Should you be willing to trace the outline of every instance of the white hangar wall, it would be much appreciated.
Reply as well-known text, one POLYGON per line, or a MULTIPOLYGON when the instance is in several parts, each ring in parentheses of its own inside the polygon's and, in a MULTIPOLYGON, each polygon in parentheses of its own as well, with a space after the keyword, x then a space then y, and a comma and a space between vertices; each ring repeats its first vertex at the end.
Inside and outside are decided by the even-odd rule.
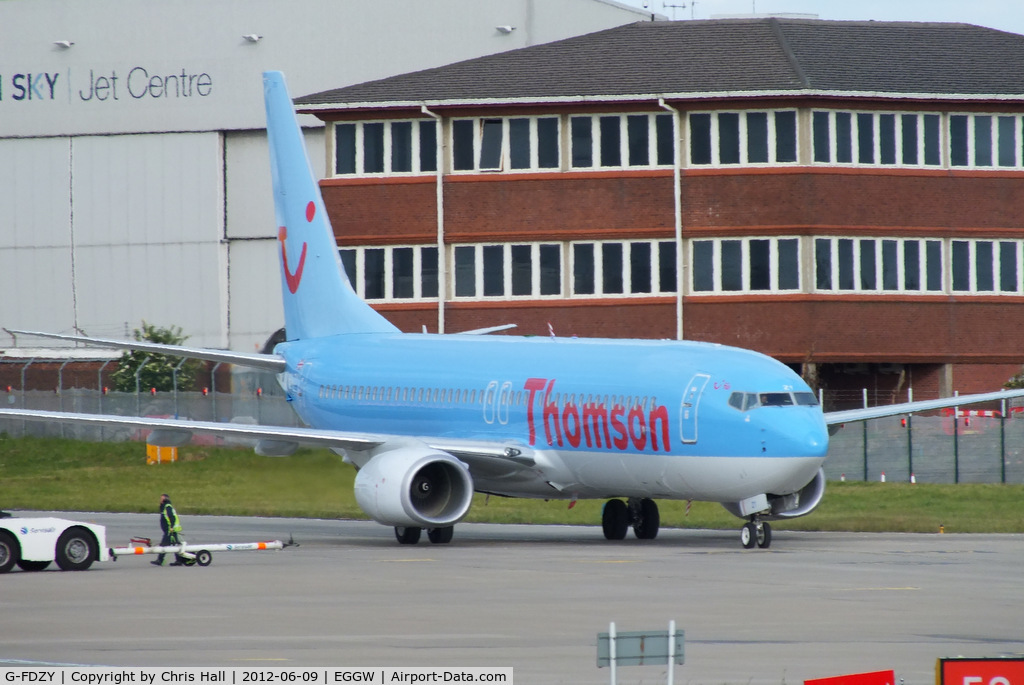
MULTIPOLYGON (((608 0, 258 0, 177 0, 145 4, 135 0, 6 0, 0 3, 0 193, 0 285, 0 326, 121 337, 142 323, 181 326, 193 344, 251 350, 282 324, 260 74, 267 69, 284 70, 294 96, 554 40, 649 18, 648 14, 608 0), (507 35, 496 26, 515 26, 507 35), (260 35, 255 43, 242 36, 260 35)), ((315 173, 324 174, 322 130, 306 130, 315 173)), ((316 118, 304 117, 303 125, 319 127, 316 118)), ((5 336, 0 348, 15 345, 5 336)))

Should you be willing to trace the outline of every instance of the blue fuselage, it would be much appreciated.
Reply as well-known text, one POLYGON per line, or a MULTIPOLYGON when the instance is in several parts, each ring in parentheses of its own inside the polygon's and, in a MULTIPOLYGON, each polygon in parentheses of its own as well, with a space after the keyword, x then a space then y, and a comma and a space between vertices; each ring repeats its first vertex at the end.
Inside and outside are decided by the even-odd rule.
MULTIPOLYGON (((789 368, 765 356, 742 349, 692 342, 599 340, 375 333, 343 335, 277 346, 289 364, 281 380, 300 416, 313 427, 412 437, 429 436, 504 442, 546 457, 565 471, 565 481, 556 487, 563 497, 642 494, 726 501, 766 492, 785 494, 796 491, 814 477, 827 452, 828 436, 823 416, 805 383, 789 368)), ((532 483, 523 478, 508 479, 496 475, 494 482, 476 482, 477 489, 521 496, 553 496, 551 483, 532 483)))

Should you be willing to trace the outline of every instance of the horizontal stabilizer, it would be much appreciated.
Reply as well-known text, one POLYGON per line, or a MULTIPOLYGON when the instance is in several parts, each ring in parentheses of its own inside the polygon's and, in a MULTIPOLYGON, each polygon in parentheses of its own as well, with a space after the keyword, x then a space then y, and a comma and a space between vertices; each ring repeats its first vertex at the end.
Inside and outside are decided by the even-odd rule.
POLYGON ((276 355, 244 353, 206 348, 169 345, 142 341, 108 339, 9 329, 4 330, 12 334, 76 342, 88 346, 93 346, 142 351, 179 357, 184 357, 216 362, 231 363, 280 373, 285 370, 285 359, 276 355))

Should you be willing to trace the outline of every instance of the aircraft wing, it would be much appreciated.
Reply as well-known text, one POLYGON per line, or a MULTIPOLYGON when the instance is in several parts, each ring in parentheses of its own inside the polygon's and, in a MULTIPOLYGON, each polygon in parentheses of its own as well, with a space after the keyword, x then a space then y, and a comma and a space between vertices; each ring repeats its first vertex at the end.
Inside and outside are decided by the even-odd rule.
POLYGON ((307 428, 299 428, 172 419, 13 409, 0 409, 0 419, 9 419, 39 422, 63 423, 101 427, 117 427, 151 431, 147 443, 163 446, 182 446, 191 439, 193 433, 201 433, 234 440, 256 442, 256 452, 270 456, 287 456, 299 444, 353 450, 366 450, 384 444, 386 436, 359 433, 307 428))
POLYGON ((537 463, 531 449, 516 443, 499 444, 495 442, 467 440, 435 441, 427 440, 428 447, 448 453, 467 463, 472 470, 475 466, 492 466, 497 463, 525 468, 533 468, 537 463))
POLYGON ((136 350, 179 357, 187 357, 208 361, 230 363, 281 373, 285 370, 285 361, 282 357, 270 354, 246 353, 215 349, 162 344, 143 341, 109 339, 10 329, 4 329, 13 334, 71 341, 95 346, 136 350))
MULTIPOLYGON (((162 446, 181 446, 189 442, 193 434, 206 434, 253 445, 257 453, 269 456, 286 456, 292 453, 300 444, 357 451, 365 451, 385 444, 392 436, 376 434, 297 427, 288 427, 148 417, 141 417, 0 408, 0 419, 84 425, 96 427, 124 428, 150 432, 146 442, 162 446)), ((507 471, 532 468, 537 464, 530 449, 515 443, 502 444, 483 440, 466 440, 452 439, 441 441, 426 439, 425 444, 430 448, 448 453, 466 463, 472 469, 489 471, 499 467, 507 471)))
POLYGON ((1024 389, 1015 389, 995 392, 950 397, 897 404, 828 412, 824 413, 827 425, 833 425, 890 416, 903 415, 924 411, 949 407, 963 406, 982 402, 995 401, 1024 396, 1024 389))

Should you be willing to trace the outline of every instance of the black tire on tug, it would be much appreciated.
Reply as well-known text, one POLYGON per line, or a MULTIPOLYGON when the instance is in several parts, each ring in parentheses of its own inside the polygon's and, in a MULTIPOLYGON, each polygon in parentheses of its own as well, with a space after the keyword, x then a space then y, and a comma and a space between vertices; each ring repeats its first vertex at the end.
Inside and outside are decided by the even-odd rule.
POLYGON ((621 540, 625 538, 629 525, 629 520, 628 507, 624 501, 616 499, 611 499, 606 502, 603 508, 602 517, 602 525, 605 538, 609 540, 621 540))
POLYGON ((453 537, 454 526, 449 526, 445 527, 428 529, 428 538, 431 543, 440 544, 445 544, 450 543, 453 537))
POLYGON ((418 527, 395 527, 394 529, 396 538, 400 544, 417 544, 420 540, 422 529, 418 527))
POLYGON ((80 527, 71 527, 64 531, 58 539, 55 552, 56 564, 63 570, 80 571, 88 569, 98 557, 98 546, 94 537, 87 529, 80 527))
POLYGON ((196 553, 195 558, 196 563, 200 566, 209 566, 212 562, 212 553, 206 550, 201 550, 196 553))
POLYGON ((17 562, 18 567, 25 571, 33 572, 45 570, 50 565, 51 561, 36 561, 20 559, 17 562))
POLYGON ((12 569, 20 557, 19 547, 15 538, 8 532, 0 530, 0 573, 7 573, 12 569))

